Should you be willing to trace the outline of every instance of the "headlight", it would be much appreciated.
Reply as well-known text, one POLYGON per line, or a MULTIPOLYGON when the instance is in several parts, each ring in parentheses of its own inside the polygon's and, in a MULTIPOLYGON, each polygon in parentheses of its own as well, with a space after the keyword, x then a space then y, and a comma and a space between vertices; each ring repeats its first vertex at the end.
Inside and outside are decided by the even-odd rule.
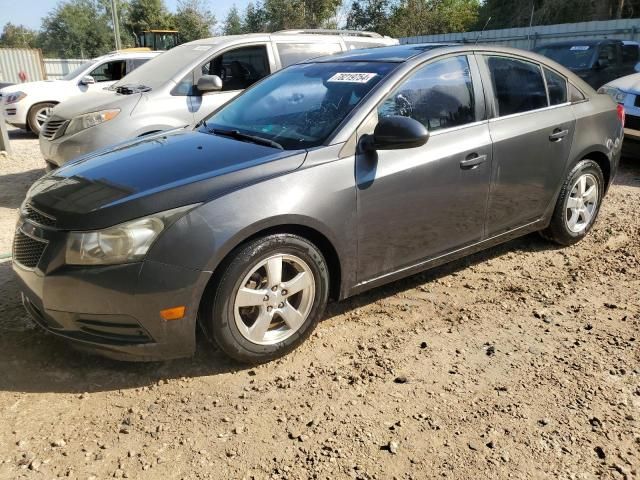
POLYGON ((17 92, 13 92, 6 95, 5 99, 5 103, 7 104, 11 104, 16 103, 20 101, 26 97, 27 95, 26 93, 19 91, 17 92))
POLYGON ((160 233, 188 211, 196 207, 198 205, 191 205, 170 210, 138 219, 99 231, 77 232, 69 232, 66 249, 66 263, 72 265, 104 265, 128 263, 142 260, 153 243, 158 237, 160 233))
POLYGON ((111 110, 105 110, 86 114, 78 116, 72 119, 65 131, 65 134, 70 135, 91 127, 95 126, 113 119, 120 113, 120 109, 113 109, 111 110))
POLYGON ((621 90, 614 87, 604 86, 598 89, 598 93, 608 94, 615 102, 623 105, 627 97, 627 93, 621 90))

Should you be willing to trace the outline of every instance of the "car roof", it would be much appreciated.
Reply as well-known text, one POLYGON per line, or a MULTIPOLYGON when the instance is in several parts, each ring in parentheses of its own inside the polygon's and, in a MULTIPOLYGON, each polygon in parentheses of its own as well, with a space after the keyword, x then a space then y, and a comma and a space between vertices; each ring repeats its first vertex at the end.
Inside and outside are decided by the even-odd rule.
POLYGON ((334 33, 323 33, 326 31, 318 30, 305 30, 303 31, 283 31, 271 33, 256 33, 236 35, 217 36, 195 40, 181 45, 216 45, 226 43, 232 43, 246 41, 291 40, 303 39, 312 42, 310 43, 329 39, 336 40, 340 38, 345 39, 357 40, 358 42, 383 43, 389 44, 398 40, 387 36, 360 36, 355 33, 351 33, 348 31, 337 31, 334 33))
POLYGON ((434 43, 424 43, 420 44, 408 44, 380 47, 361 49, 336 54, 308 60, 302 63, 334 62, 336 61, 345 62, 357 62, 364 61, 373 62, 400 63, 419 55, 434 49, 446 47, 458 46, 460 44, 434 43))

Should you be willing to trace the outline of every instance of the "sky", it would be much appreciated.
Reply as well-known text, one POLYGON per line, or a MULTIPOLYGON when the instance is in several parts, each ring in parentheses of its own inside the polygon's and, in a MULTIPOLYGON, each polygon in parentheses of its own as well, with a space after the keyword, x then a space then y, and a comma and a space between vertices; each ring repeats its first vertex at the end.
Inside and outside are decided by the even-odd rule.
MULTIPOLYGON (((33 29, 39 29, 41 23, 41 19, 61 1, 59 0, 0 0, 0 28, 6 23, 22 24, 33 29)), ((230 8, 234 4, 242 11, 250 0, 208 0, 209 6, 212 11, 215 15, 218 21, 218 26, 223 22, 230 8)), ((169 10, 175 11, 178 0, 164 0, 169 10)))

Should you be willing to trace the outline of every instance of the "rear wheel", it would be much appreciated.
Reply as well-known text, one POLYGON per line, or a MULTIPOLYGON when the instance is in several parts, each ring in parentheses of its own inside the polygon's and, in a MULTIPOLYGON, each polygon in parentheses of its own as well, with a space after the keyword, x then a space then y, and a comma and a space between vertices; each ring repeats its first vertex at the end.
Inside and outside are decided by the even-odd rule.
POLYGON ((249 242, 233 254, 233 258, 224 268, 212 300, 205 314, 210 315, 207 326, 216 342, 225 353, 237 360, 248 363, 261 363, 284 355, 300 345, 313 331, 325 309, 328 297, 329 281, 328 269, 324 257, 316 247, 304 238, 289 234, 275 234, 249 242))
POLYGON ((587 159, 578 163, 569 174, 563 186, 554 211, 549 227, 542 232, 543 236, 562 245, 569 245, 580 241, 592 227, 599 211, 605 188, 603 175, 598 163, 587 159))
POLYGON ((50 102, 35 104, 29 111, 27 118, 28 125, 31 131, 37 135, 39 135, 42 128, 47 119, 56 103, 50 102))

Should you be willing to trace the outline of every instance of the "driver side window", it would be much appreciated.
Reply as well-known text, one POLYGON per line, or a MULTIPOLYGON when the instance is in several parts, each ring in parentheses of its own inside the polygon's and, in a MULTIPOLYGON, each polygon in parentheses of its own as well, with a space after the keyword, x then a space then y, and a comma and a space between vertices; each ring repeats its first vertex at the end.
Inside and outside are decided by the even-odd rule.
POLYGON ((412 118, 420 122, 431 132, 475 122, 476 118, 474 93, 468 61, 466 56, 458 56, 436 61, 425 66, 413 73, 390 95, 383 102, 378 109, 379 118, 390 116, 404 116, 412 118))

